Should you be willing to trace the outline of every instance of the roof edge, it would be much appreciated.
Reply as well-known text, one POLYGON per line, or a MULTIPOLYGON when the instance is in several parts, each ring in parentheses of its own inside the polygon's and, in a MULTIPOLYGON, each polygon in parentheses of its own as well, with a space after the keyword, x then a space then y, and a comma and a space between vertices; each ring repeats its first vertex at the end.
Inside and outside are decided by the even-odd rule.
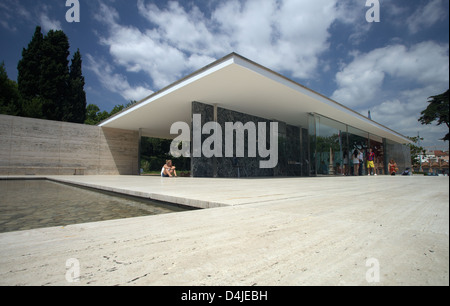
POLYGON ((198 70, 197 70, 190 74, 161 89, 142 99, 136 103, 124 109, 110 117, 100 122, 97 126, 102 126, 108 122, 119 116, 120 116, 134 108, 138 108, 142 106, 142 104, 160 94, 182 83, 187 80, 196 76, 210 69, 215 66, 234 58, 236 56, 246 59, 234 52, 233 52, 209 64, 198 70))
POLYGON ((264 71, 275 77, 287 82, 292 86, 299 87, 303 90, 310 93, 315 98, 325 103, 329 102, 342 109, 353 114, 360 119, 370 124, 373 124, 398 136, 399 137, 404 139, 406 143, 413 143, 408 137, 397 132, 377 122, 346 106, 330 98, 307 87, 277 72, 251 60, 235 52, 231 52, 225 56, 182 78, 142 99, 136 103, 104 120, 97 125, 101 127, 116 118, 141 107, 149 100, 181 84, 186 81, 199 75, 230 60, 233 60, 230 64, 235 63, 253 70, 257 73, 259 72, 254 70, 255 67, 264 71), (253 68, 247 65, 254 66, 253 68))

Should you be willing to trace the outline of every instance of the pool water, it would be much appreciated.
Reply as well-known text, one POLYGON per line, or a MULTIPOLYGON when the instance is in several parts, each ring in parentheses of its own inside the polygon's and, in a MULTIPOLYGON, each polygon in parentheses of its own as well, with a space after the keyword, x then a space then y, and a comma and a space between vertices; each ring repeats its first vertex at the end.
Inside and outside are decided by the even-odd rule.
POLYGON ((0 180, 0 233, 58 226, 118 219, 185 211, 190 209, 148 200, 114 195, 83 188, 79 188, 46 180, 0 180))

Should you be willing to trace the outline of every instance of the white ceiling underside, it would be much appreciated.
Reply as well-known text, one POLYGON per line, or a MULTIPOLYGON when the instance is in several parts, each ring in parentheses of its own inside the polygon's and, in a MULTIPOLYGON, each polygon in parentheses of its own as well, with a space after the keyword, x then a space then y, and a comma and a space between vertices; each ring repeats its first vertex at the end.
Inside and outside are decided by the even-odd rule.
POLYGON ((172 139, 178 135, 170 135, 170 129, 173 123, 178 122, 190 123, 192 119, 191 110, 193 101, 209 104, 216 104, 220 107, 269 119, 279 120, 295 126, 308 127, 307 113, 315 113, 333 119, 378 136, 400 143, 409 143, 406 137, 359 114, 274 72, 233 53, 148 97, 132 107, 102 122, 99 126, 131 130, 137 130, 142 129, 143 136, 172 139))

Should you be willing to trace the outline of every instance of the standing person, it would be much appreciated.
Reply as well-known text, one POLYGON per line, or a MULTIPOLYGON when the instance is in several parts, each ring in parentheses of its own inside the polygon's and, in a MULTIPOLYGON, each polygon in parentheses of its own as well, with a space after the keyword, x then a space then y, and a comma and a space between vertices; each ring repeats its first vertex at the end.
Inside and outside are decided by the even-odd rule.
POLYGON ((360 167, 359 165, 359 171, 358 175, 363 175, 363 171, 364 159, 364 153, 361 151, 359 151, 358 158, 360 167))
POLYGON ((395 176, 398 171, 398 167, 396 163, 393 159, 391 159, 388 165, 389 173, 393 176, 395 176))
POLYGON ((349 165, 348 153, 346 150, 344 153, 343 161, 344 171, 344 175, 347 176, 349 175, 349 170, 348 165, 349 167, 348 163, 349 165))
POLYGON ((367 155, 367 163, 368 175, 372 175, 371 174, 376 176, 377 175, 375 169, 374 160, 375 162, 375 154, 372 150, 372 148, 369 148, 369 151, 367 155))
POLYGON ((359 175, 359 163, 360 165, 359 158, 359 153, 357 149, 355 149, 352 155, 352 160, 354 167, 354 175, 357 176, 359 175))
POLYGON ((177 177, 176 169, 175 165, 174 167, 171 160, 166 160, 166 164, 163 167, 161 171, 161 176, 164 177, 173 177, 173 176, 177 177))

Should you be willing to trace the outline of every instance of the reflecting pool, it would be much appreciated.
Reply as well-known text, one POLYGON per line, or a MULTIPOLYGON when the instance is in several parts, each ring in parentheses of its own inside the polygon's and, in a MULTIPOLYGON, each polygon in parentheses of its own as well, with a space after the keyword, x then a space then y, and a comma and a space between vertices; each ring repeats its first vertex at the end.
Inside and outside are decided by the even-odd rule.
POLYGON ((120 196, 72 186, 45 180, 0 180, 0 233, 40 228, 110 220, 185 211, 189 208, 131 197, 120 196))

